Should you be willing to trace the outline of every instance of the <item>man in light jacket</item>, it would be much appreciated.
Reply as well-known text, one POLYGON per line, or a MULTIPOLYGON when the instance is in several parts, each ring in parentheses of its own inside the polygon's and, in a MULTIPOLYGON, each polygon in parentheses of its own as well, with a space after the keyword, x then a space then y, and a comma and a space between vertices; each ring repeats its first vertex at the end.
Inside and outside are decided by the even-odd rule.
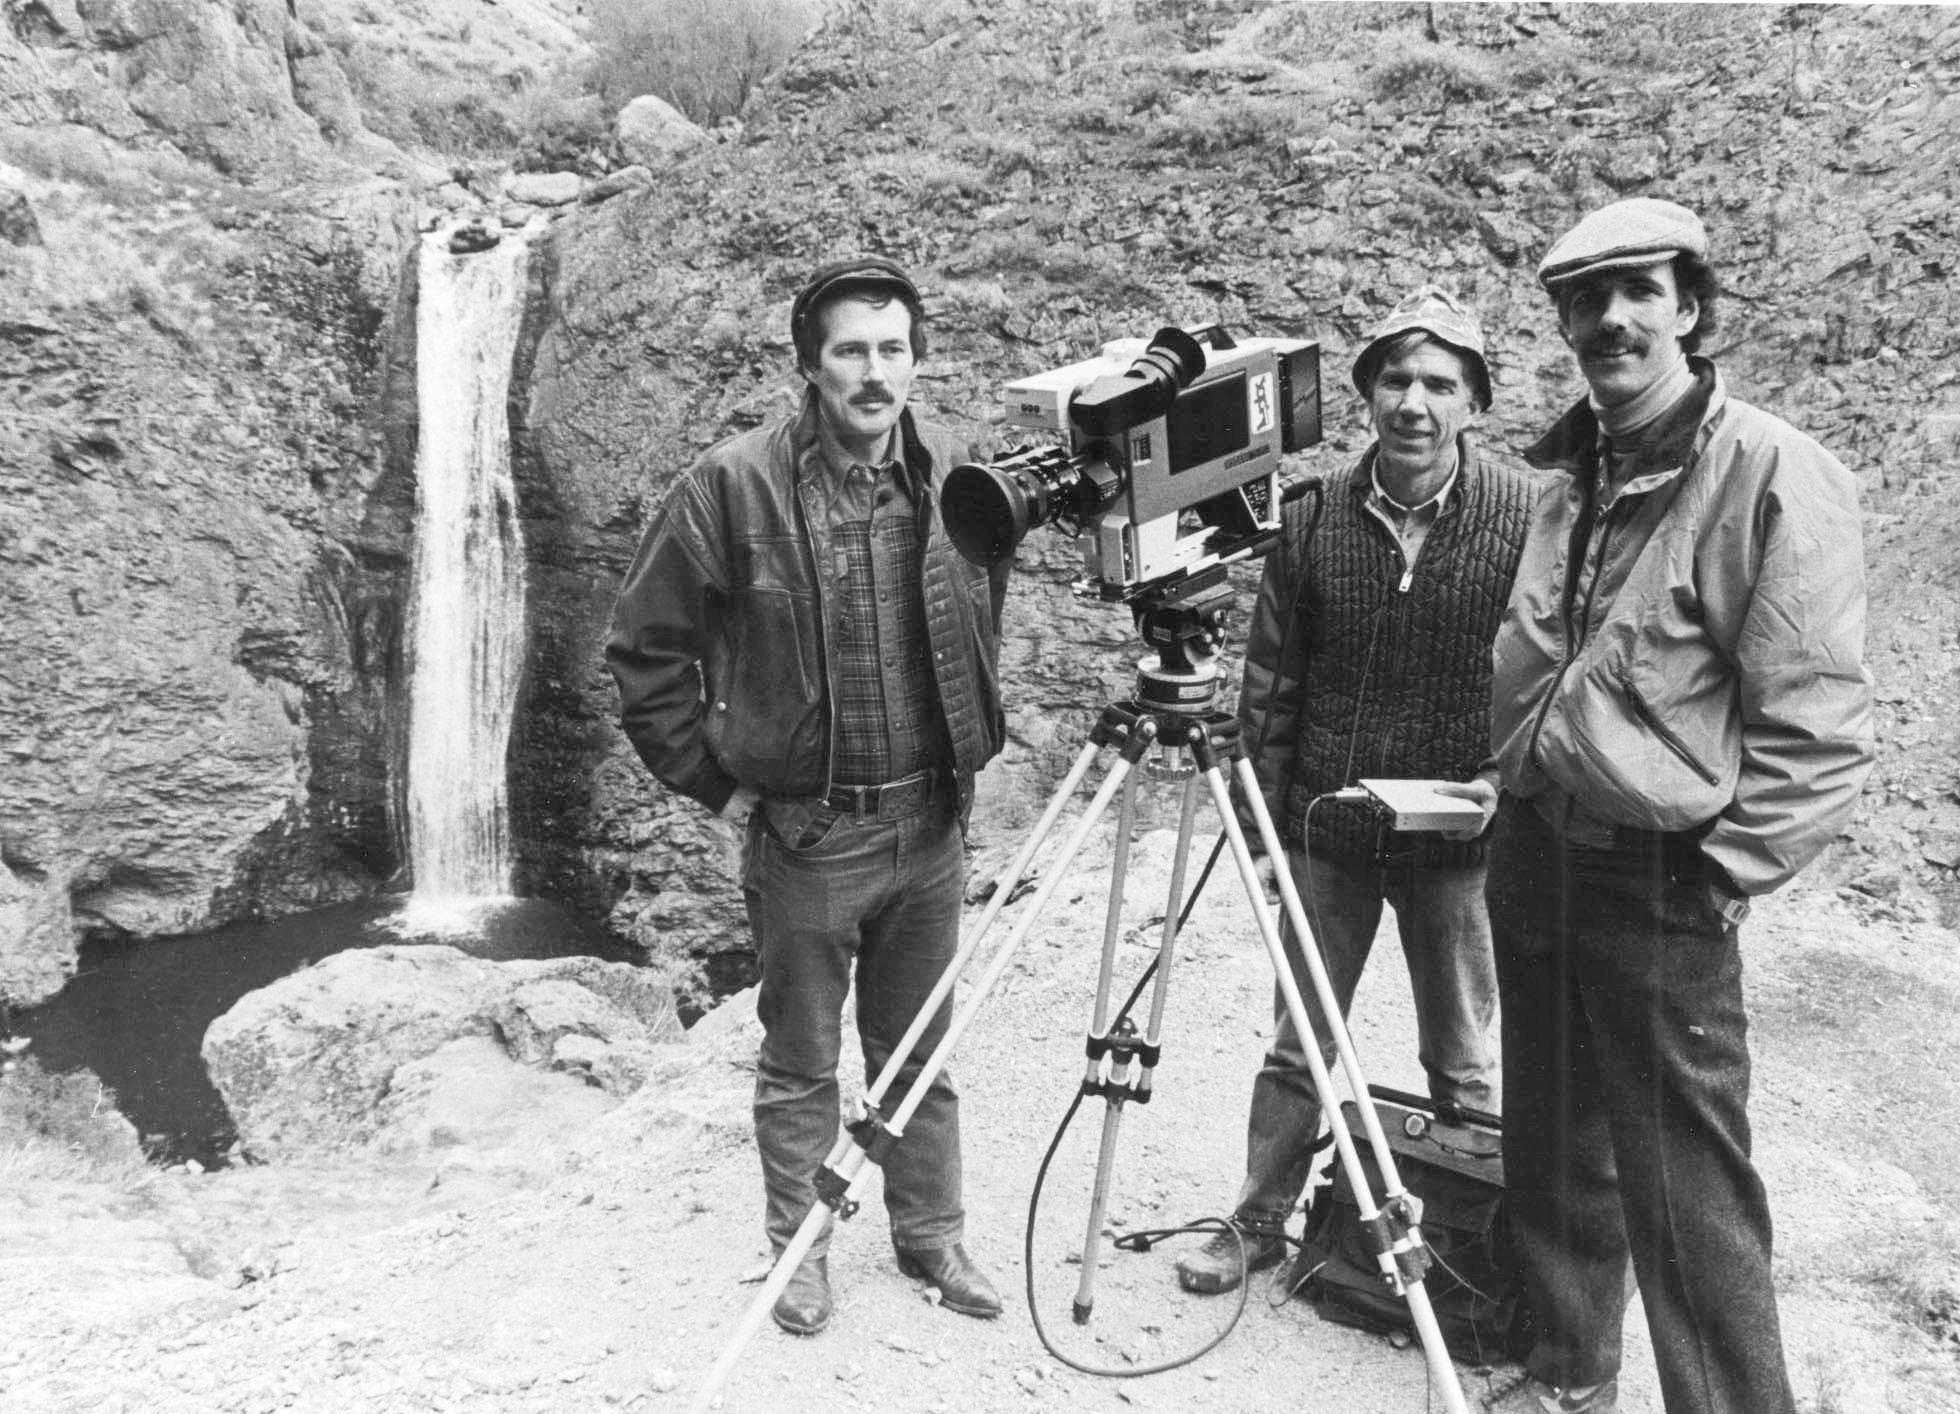
POLYGON ((1668 1414, 1791 1414, 1771 1276, 1771 1224, 1763 1185, 1750 1159, 1747 1044, 1738 933, 1751 899, 1785 884, 1844 828, 1873 760, 1872 683, 1864 662, 1865 589, 1856 487, 1848 471, 1806 434, 1729 394, 1714 365, 1694 353, 1712 324, 1716 285, 1703 223, 1686 207, 1643 197, 1598 209, 1555 243, 1538 269, 1590 391, 1525 456, 1560 475, 1539 504, 1493 653, 1492 739, 1502 786, 1489 862, 1488 897, 1500 984, 1507 1200, 1537 1334, 1523 1373, 1485 1407, 1531 1414, 1607 1414, 1615 1409, 1629 1258, 1642 1295, 1668 1414))

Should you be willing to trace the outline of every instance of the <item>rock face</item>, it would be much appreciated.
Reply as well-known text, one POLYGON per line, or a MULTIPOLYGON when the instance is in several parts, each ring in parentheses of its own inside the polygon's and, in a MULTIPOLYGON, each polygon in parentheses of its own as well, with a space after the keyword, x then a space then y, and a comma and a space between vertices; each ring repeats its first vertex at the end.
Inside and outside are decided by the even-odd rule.
POLYGON ((321 168, 337 147, 361 158, 407 163, 393 145, 366 132, 347 79, 317 35, 287 0, 242 0, 222 7, 176 2, 85 4, 52 0, 20 9, 0 31, 0 64, 11 70, 38 70, 38 83, 0 86, 0 117, 13 122, 64 125, 119 141, 165 140, 186 158, 245 181, 321 168))
MULTIPOLYGON (((386 18, 372 7, 256 0, 220 7, 174 2, 79 4, 19 6, 0 27, 0 233, 7 243, 9 304, 0 328, 0 959, 0 1003, 31 1003, 59 988, 84 938, 168 935, 374 893, 400 871, 393 804, 404 704, 400 647, 415 496, 414 294, 411 267, 425 169, 363 128, 341 59, 386 18)), ((510 14, 523 45, 576 49, 552 0, 527 0, 510 14)))
POLYGON ((395 1150, 461 1146, 503 1147, 514 1133, 537 1134, 536 1117, 577 1120, 599 1113, 640 1086, 664 1045, 682 1038, 666 973, 586 958, 500 963, 475 959, 446 946, 416 946, 347 951, 242 999, 208 1029, 201 1052, 249 1154, 280 1162, 371 1142, 395 1150))
MULTIPOLYGON (((149 316, 131 320, 92 304, 54 305, 0 337, 6 413, 0 455, 0 715, 7 722, 0 805, 0 995, 28 1001, 53 989, 83 935, 167 935, 233 917, 356 896, 374 889, 396 869, 387 795, 394 661, 413 487, 385 420, 400 257, 413 236, 406 192, 378 181, 271 219, 242 211, 225 243, 232 275, 203 305, 175 292, 191 269, 174 261, 148 277, 110 247, 97 278, 127 279, 149 316)), ((51 263, 74 264, 72 218, 50 229, 51 263)))

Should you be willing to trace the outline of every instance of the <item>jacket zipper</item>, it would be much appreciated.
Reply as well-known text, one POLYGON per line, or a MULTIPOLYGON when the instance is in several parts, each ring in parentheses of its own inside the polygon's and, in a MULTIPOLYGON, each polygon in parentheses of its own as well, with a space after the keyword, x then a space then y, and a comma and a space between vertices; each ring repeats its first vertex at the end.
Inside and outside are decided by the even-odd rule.
POLYGON ((1638 716, 1681 760, 1712 786, 1719 786, 1720 778, 1699 760, 1680 737, 1661 719, 1627 675, 1622 673, 1619 680, 1622 689, 1638 716))
MULTIPOLYGON (((1558 695, 1560 685, 1576 659, 1578 634, 1574 631, 1571 596, 1565 588, 1560 589, 1560 622, 1561 626, 1560 661, 1549 688, 1537 711, 1527 750, 1527 759, 1534 764, 1538 761, 1538 746, 1544 724, 1558 695)), ((1586 548, 1582 546, 1580 552, 1581 564, 1585 558, 1586 548)), ((1587 597, 1589 605, 1592 590, 1589 584, 1587 597)), ((1600 549, 1603 557, 1604 540, 1602 536, 1600 549)), ((1570 585, 1570 573, 1568 569, 1566 582, 1570 585)))

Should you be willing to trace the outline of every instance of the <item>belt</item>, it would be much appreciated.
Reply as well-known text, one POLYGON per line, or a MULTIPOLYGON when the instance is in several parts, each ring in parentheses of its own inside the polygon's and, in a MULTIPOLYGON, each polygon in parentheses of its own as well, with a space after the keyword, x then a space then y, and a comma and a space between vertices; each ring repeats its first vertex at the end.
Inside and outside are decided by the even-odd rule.
POLYGON ((920 813, 938 791, 939 770, 926 769, 888 783, 860 785, 835 785, 825 798, 825 804, 860 821, 874 820, 880 822, 896 821, 920 813))

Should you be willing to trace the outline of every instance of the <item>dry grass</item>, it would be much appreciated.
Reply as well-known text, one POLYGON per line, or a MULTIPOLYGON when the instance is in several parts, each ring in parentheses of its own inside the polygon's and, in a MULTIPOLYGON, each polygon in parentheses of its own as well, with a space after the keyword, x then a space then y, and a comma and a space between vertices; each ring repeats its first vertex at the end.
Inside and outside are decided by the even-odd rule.
POLYGON ((15 1183, 33 1180, 86 1181, 106 1184, 126 1193, 146 1187, 154 1178, 133 1128, 116 1109, 114 1096, 87 1070, 64 1074, 47 1072, 30 1056, 0 1066, 0 1182, 15 1183))
POLYGON ((1449 103, 1486 98, 1504 89, 1506 83, 1496 63, 1481 53, 1424 41, 1420 43, 1397 42, 1369 71, 1369 86, 1376 98, 1406 111, 1423 111, 1441 107, 1449 103))

